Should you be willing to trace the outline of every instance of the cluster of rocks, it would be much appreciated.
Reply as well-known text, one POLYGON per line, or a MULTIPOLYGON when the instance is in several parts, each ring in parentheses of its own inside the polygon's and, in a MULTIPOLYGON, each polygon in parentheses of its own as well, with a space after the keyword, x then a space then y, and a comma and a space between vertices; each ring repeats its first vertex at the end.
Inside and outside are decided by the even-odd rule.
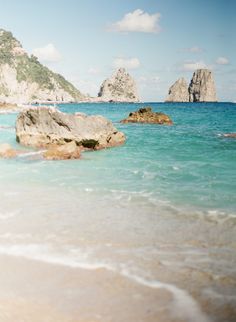
POLYGON ((199 69, 194 72, 193 76, 189 85, 187 83, 185 79, 183 78, 178 79, 170 88, 165 102, 216 102, 217 100, 214 79, 211 71, 207 69, 199 69))
MULTIPOLYGON (((54 107, 45 106, 41 107, 34 106, 23 109, 19 114, 16 121, 16 138, 17 142, 24 146, 41 149, 41 156, 49 160, 55 160, 76 159, 80 158, 82 151, 89 150, 97 150, 122 145, 125 141, 125 135, 121 132, 117 130, 111 122, 102 116, 98 115, 94 116, 89 116, 83 113, 70 114, 62 113, 54 107)), ((166 115, 162 113, 157 113, 152 111, 151 107, 142 107, 137 111, 130 113, 128 117, 120 122, 125 123, 141 123, 164 124, 169 125, 173 124, 172 120, 166 115)), ((0 157, 5 158, 13 158, 21 154, 28 153, 24 150, 15 150, 8 144, 2 144, 0 147, 0 157)))

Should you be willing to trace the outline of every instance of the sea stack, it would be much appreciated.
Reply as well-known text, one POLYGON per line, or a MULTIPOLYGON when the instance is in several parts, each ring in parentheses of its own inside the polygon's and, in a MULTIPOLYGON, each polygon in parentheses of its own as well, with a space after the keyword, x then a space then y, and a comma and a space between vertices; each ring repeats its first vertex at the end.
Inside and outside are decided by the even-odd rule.
POLYGON ((194 73, 189 86, 187 84, 184 78, 181 78, 178 80, 170 87, 166 101, 167 102, 216 102, 217 100, 214 79, 211 71, 207 69, 197 69, 194 73))
POLYGON ((180 78, 171 86, 168 93, 168 97, 166 99, 167 102, 189 102, 189 98, 188 85, 185 79, 184 78, 180 78))
POLYGON ((49 101, 68 102, 76 102, 87 99, 85 95, 84 95, 63 77, 59 74, 53 72, 45 66, 42 65, 34 55, 29 56, 23 48, 21 44, 17 39, 13 37, 12 33, 4 30, 0 28, 0 101, 8 103, 27 103, 43 101, 45 102, 49 101))
POLYGON ((198 70, 194 72, 192 79, 189 86, 189 101, 192 102, 216 102, 217 100, 216 94, 215 85, 212 73, 210 70, 206 69, 198 69, 198 70))
POLYGON ((136 84, 134 80, 128 72, 123 68, 119 68, 110 78, 105 80, 102 84, 99 91, 98 96, 101 100, 107 102, 111 101, 118 102, 139 102, 139 96, 138 96, 136 84))

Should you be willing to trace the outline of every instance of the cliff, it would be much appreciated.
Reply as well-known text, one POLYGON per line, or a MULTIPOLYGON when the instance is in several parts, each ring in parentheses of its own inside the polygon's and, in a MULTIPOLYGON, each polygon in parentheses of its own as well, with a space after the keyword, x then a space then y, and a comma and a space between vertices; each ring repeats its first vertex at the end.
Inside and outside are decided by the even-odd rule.
POLYGON ((14 38, 11 32, 0 29, 0 101, 11 103, 28 103, 34 101, 51 101, 74 102, 84 100, 86 97, 62 76, 59 74, 53 72, 49 69, 41 64, 35 56, 29 56, 23 48, 20 42, 14 38))
POLYGON ((98 96, 102 101, 128 102, 139 102, 139 99, 135 82, 133 78, 126 71, 124 68, 120 68, 108 79, 107 79, 102 83, 98 96))

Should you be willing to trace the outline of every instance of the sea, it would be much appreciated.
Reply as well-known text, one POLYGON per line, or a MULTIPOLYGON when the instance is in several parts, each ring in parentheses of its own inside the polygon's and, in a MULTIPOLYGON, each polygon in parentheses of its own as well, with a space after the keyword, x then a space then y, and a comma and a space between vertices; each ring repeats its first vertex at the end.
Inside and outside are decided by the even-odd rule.
MULTIPOLYGON (((122 146, 91 152, 84 152, 80 160, 54 161, 43 160, 34 150, 27 148, 28 152, 13 159, 0 159, 0 322, 207 322, 236 322, 236 139, 224 137, 224 133, 236 132, 236 103, 82 103, 57 105, 60 111, 67 113, 83 112, 90 115, 99 114, 111 120, 118 129, 126 134, 126 143, 122 146), (129 113, 147 105, 155 111, 168 114, 174 122, 172 126, 149 124, 124 124, 120 123, 129 113)), ((15 124, 17 113, 2 113, 0 117, 0 143, 8 143, 17 149, 21 149, 15 139, 15 124)))

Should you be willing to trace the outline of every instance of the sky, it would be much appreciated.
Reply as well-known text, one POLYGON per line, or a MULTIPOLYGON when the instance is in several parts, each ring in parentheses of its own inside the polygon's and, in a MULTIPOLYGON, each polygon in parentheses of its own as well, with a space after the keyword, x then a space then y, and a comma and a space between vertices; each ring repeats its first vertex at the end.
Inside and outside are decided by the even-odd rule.
POLYGON ((143 101, 163 101, 167 95, 169 87, 180 77, 184 77, 189 82, 195 69, 199 68, 210 68, 214 73, 218 99, 222 101, 236 101, 236 7, 236 0, 98 0, 7 0, 0 0, 0 28, 10 31, 18 39, 29 54, 35 54, 41 62, 53 70, 61 74, 70 81, 81 91, 96 97, 103 80, 109 77, 118 67, 124 67, 136 80, 140 96, 143 101))

